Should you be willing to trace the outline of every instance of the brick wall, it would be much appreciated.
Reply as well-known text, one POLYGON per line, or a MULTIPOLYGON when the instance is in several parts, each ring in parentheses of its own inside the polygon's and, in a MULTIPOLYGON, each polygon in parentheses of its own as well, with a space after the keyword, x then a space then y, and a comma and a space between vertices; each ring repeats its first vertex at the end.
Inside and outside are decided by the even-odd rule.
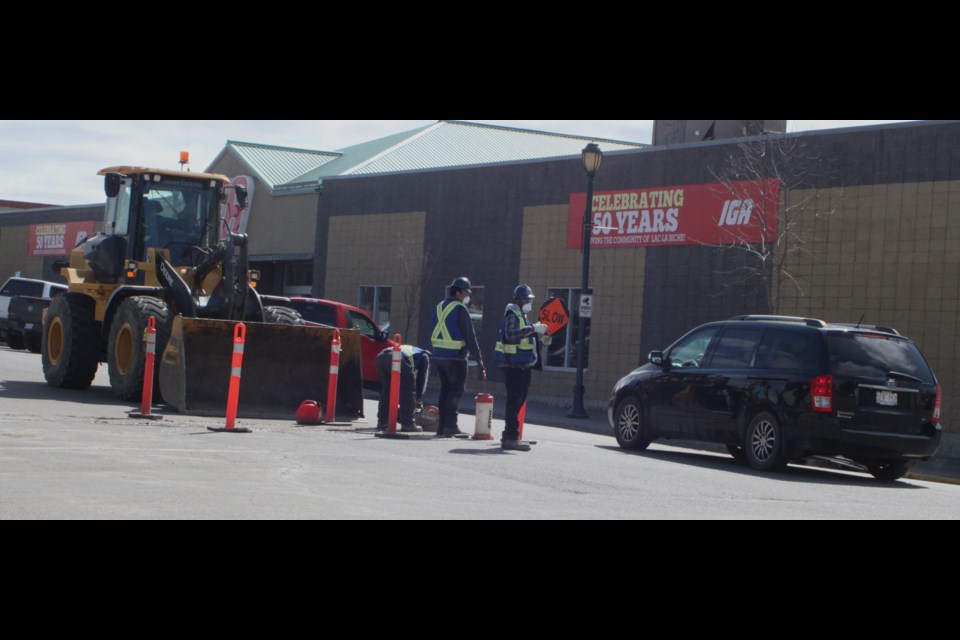
POLYGON ((0 227, 0 284, 8 278, 14 276, 16 272, 21 271, 21 277, 40 278, 43 273, 43 257, 27 256, 27 250, 29 225, 9 226, 0 227))
MULTIPOLYGON (((398 213, 357 216, 338 216, 330 218, 324 297, 353 305, 357 303, 359 287, 363 285, 383 285, 392 287, 392 300, 390 333, 402 332, 405 342, 415 342, 419 327, 419 313, 412 313, 411 327, 406 327, 408 297, 416 287, 411 282, 419 279, 420 259, 423 254, 425 213, 398 213), (404 261, 409 265, 411 269, 404 269, 404 261)), ((427 303, 435 297, 432 292, 426 292, 427 303)))
MULTIPOLYGON (((960 360, 956 352, 959 325, 957 311, 960 298, 960 252, 955 248, 960 240, 960 180, 860 186, 825 190, 820 215, 813 224, 812 241, 804 245, 804 251, 790 254, 784 267, 798 279, 800 288, 784 281, 781 294, 781 313, 834 321, 873 324, 891 326, 914 340, 929 361, 943 389, 943 411, 946 431, 957 432, 949 418, 960 410, 960 360)), ((787 193, 788 205, 810 196, 810 192, 787 193)))

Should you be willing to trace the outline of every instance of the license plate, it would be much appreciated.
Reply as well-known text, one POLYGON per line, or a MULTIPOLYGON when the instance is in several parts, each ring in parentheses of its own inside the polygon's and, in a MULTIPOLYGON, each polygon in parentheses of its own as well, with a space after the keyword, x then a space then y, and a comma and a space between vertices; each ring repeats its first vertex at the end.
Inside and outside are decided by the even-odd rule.
POLYGON ((876 397, 876 401, 878 405, 887 406, 897 406, 898 402, 897 394, 895 392, 885 391, 878 391, 876 397))

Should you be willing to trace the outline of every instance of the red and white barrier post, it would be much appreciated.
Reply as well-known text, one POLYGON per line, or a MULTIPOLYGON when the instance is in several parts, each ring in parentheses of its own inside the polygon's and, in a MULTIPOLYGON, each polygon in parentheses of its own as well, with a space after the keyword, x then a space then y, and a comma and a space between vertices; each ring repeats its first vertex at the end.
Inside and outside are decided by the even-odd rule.
POLYGON ((326 413, 326 422, 330 423, 334 422, 339 369, 339 363, 341 347, 340 330, 335 328, 331 346, 330 365, 326 413))
POLYGON ((235 422, 239 397, 239 392, 246 331, 245 323, 240 322, 235 327, 234 334, 231 372, 226 413, 226 428, 219 428, 207 427, 210 431, 242 432, 247 433, 251 430, 244 428, 235 428, 235 422))
POLYGON ((401 365, 401 338, 400 334, 396 334, 394 338, 395 343, 392 355, 392 360, 388 420, 388 433, 391 435, 396 435, 396 431, 398 412, 401 365))
POLYGON ((146 346, 144 380, 141 407, 141 413, 146 415, 150 413, 152 402, 153 383, 156 346, 156 320, 154 316, 150 316, 148 320, 148 326, 146 332, 146 346))
POLYGON ((150 316, 148 320, 148 325, 144 332, 145 352, 145 359, 141 405, 140 414, 132 413, 131 417, 160 420, 163 416, 156 416, 151 414, 153 388, 154 384, 155 352, 156 354, 156 320, 154 316, 150 316))

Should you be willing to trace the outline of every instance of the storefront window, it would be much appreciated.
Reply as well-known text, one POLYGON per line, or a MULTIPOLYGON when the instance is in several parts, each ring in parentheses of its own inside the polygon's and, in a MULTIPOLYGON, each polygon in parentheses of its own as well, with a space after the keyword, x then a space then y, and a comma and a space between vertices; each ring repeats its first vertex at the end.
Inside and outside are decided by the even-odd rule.
MULTIPOLYGON (((565 302, 570 313, 570 320, 566 327, 555 334, 552 338, 551 344, 546 350, 547 354, 544 364, 546 368, 557 370, 575 370, 577 365, 578 333, 578 327, 581 320, 579 314, 579 304, 580 288, 568 288, 554 287, 548 289, 547 298, 555 297, 561 299, 565 302)), ((588 317, 584 320, 585 337, 584 368, 588 368, 591 321, 588 317)))
POLYGON ((285 295, 292 296, 303 295, 308 296, 312 293, 313 275, 313 268, 312 263, 306 262, 302 263, 287 263, 284 267, 284 291, 285 295))
POLYGON ((380 329, 389 332, 392 289, 390 286, 376 285, 361 285, 359 289, 359 294, 357 306, 363 310, 376 322, 380 329))

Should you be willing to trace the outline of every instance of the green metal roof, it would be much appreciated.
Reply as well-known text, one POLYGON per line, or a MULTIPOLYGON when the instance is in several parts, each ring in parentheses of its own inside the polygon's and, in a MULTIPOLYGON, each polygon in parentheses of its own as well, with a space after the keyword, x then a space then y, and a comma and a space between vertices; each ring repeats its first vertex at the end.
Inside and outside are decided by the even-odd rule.
POLYGON ((439 121, 434 124, 341 149, 334 152, 324 152, 231 141, 227 143, 273 190, 289 192, 316 188, 317 183, 328 177, 347 175, 364 175, 571 156, 578 156, 586 142, 597 142, 604 151, 635 150, 650 146, 645 144, 454 121, 439 121))
POLYGON ((316 151, 236 141, 227 141, 228 145, 272 189, 294 180, 298 177, 338 158, 340 154, 333 152, 316 151))
POLYGON ((604 151, 610 151, 642 148, 648 145, 598 139, 455 121, 441 121, 398 145, 353 167, 342 175, 380 173, 549 158, 554 157, 579 156, 585 144, 591 141, 599 142, 604 151))

